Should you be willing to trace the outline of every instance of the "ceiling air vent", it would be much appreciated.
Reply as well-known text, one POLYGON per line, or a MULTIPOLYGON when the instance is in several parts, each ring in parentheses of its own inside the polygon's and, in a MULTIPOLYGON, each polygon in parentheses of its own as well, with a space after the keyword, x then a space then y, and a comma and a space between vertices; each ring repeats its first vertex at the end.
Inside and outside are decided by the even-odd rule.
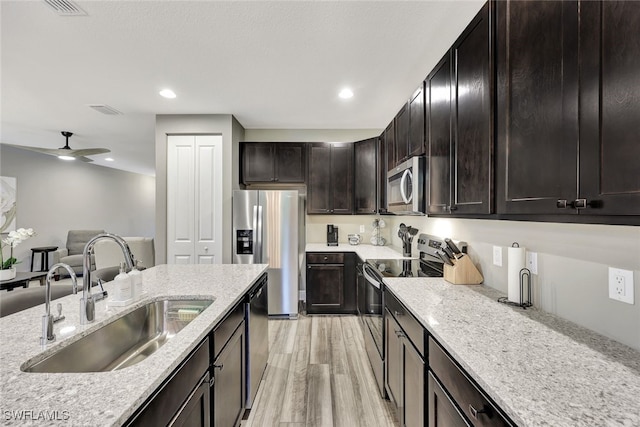
POLYGON ((101 113, 109 115, 122 115, 123 113, 110 106, 102 104, 94 104, 92 105, 87 105, 91 108, 101 113))
POLYGON ((45 3, 59 15, 64 16, 85 16, 88 14, 83 10, 76 4, 72 1, 68 0, 44 0, 45 3))

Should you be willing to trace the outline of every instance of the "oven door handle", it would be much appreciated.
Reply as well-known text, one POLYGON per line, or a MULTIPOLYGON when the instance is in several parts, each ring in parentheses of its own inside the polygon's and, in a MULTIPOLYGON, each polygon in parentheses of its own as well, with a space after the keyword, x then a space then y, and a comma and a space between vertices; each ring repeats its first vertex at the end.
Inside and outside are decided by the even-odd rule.
POLYGON ((412 200, 413 195, 412 193, 407 196, 406 192, 407 188, 407 179, 412 180, 412 174, 410 169, 406 169, 403 174, 401 178, 400 186, 400 190, 401 196, 405 204, 410 204, 412 200))
POLYGON ((374 274, 376 273, 370 273, 366 270, 371 269, 373 268, 367 264, 363 264, 363 275, 367 281, 368 282, 373 286, 379 289, 381 289, 381 280, 377 280, 372 274, 376 275, 374 274))

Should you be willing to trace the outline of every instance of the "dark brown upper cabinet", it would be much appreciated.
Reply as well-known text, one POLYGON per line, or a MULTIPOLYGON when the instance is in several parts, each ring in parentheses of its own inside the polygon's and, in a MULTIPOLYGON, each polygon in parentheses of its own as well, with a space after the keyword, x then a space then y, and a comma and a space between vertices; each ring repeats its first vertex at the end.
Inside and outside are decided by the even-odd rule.
POLYGON ((307 198, 307 214, 353 214, 354 182, 354 143, 313 143, 308 146, 309 153, 308 159, 307 198))
POLYGON ((387 127, 383 133, 386 153, 386 172, 395 168, 396 162, 395 125, 393 120, 387 127))
POLYGON ((379 213, 386 212, 387 210, 387 198, 386 196, 387 176, 386 147, 384 132, 378 137, 377 166, 377 171, 378 187, 377 191, 378 203, 378 209, 379 213))
POLYGON ((450 51, 445 56, 436 66, 425 82, 425 86, 429 93, 428 118, 430 133, 429 137, 428 198, 428 214, 449 213, 451 194, 450 182, 451 178, 451 123, 452 113, 451 84, 452 80, 451 59, 450 51))
POLYGON ((287 143, 283 142, 275 143, 265 143, 243 142, 243 181, 245 184, 256 183, 305 183, 305 143, 287 143))
POLYGON ((425 81, 425 90, 428 94, 429 161, 428 212, 432 214, 454 213, 459 214, 490 214, 493 210, 493 109, 492 22, 491 3, 487 3, 466 28, 450 50, 425 81))
POLYGON ((422 83, 419 88, 414 92, 409 102, 409 114, 410 120, 409 127, 408 150, 407 157, 419 156, 425 154, 425 103, 424 88, 422 83))
POLYGON ((377 214, 377 209, 378 191, 377 187, 378 175, 377 164, 378 138, 372 138, 366 140, 355 142, 354 146, 355 160, 355 214, 377 214))
POLYGON ((579 185, 578 206, 581 214, 616 215, 640 215, 640 168, 637 163, 640 158, 640 47, 638 35, 638 24, 640 20, 640 1, 614 1, 592 2, 581 2, 580 35, 581 74, 580 81, 580 126, 579 185))
POLYGON ((498 213, 517 214, 553 214, 574 213, 574 209, 560 209, 556 207, 559 200, 572 201, 577 198, 578 176, 578 3, 574 1, 496 1, 497 131, 498 158, 497 163, 497 191, 496 200, 498 213))
POLYGON ((410 117, 409 104, 405 103, 401 109, 397 114, 395 118, 395 162, 394 167, 407 160, 408 158, 408 149, 410 129, 410 117))

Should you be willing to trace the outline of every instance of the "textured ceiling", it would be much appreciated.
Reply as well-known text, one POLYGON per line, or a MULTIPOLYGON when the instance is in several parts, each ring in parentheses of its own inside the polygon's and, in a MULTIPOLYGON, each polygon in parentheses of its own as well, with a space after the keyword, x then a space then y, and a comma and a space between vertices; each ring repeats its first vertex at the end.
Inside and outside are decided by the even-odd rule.
POLYGON ((75 133, 70 142, 72 148, 107 147, 117 161, 111 165, 102 159, 107 155, 93 156, 96 164, 154 175, 154 126, 156 114, 233 114, 245 128, 336 129, 360 129, 383 128, 481 7, 483 1, 256 1, 77 1, 89 15, 80 17, 60 17, 42 1, 0 1, 1 26, 1 113, 0 143, 56 148, 65 144, 59 132, 66 129, 75 133), (88 108, 88 104, 108 104, 124 115, 108 116, 88 108), (336 95, 343 86, 351 86, 356 96, 345 103, 336 95), (158 96, 158 90, 170 86, 179 96, 171 101, 158 96))

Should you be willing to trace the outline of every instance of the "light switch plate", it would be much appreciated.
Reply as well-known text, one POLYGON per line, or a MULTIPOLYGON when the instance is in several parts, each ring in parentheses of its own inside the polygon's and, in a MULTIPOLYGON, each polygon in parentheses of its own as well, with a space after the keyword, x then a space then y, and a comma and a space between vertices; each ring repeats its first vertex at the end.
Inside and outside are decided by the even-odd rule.
POLYGON ((500 267, 502 266, 502 247, 498 246, 493 246, 493 264, 500 267))
POLYGON ((609 298, 630 304, 634 304, 634 290, 633 271, 609 267, 609 298))

